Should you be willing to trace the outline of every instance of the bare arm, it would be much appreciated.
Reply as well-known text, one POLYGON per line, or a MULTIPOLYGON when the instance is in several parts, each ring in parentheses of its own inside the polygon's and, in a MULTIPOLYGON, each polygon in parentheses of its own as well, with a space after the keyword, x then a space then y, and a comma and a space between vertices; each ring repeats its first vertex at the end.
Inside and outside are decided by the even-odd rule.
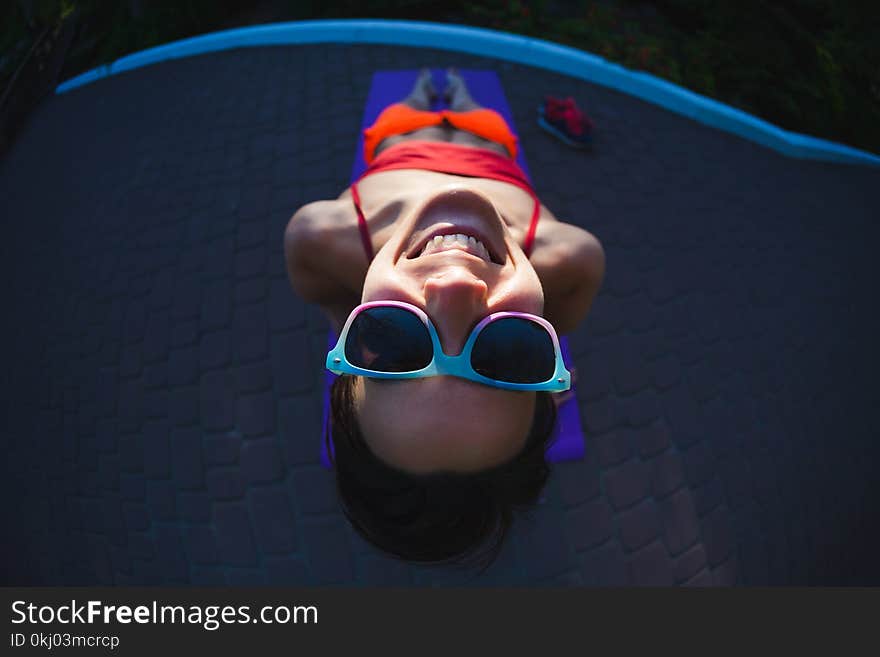
POLYGON ((558 223, 553 235, 548 235, 547 243, 535 255, 532 260, 544 288, 545 300, 544 315, 554 326, 560 335, 572 332, 587 315, 604 279, 605 265, 605 254, 600 242, 591 233, 570 224, 558 223))
POLYGON ((328 224, 332 227, 332 221, 327 222, 327 217, 332 217, 338 206, 335 201, 318 201, 304 206, 295 213, 287 225, 284 235, 284 247, 286 266, 289 280, 295 292, 306 301, 319 305, 336 332, 340 331, 351 310, 360 302, 360 294, 348 285, 345 267, 339 266, 340 259, 343 263, 346 255, 334 252, 332 230, 328 233, 328 224))

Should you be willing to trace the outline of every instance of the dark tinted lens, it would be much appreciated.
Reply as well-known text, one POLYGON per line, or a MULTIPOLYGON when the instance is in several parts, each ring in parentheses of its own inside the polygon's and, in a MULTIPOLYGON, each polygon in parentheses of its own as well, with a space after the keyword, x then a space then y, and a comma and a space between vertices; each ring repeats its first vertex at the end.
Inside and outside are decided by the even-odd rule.
POLYGON ((476 372, 489 378, 512 383, 540 383, 549 380, 555 372, 555 351, 551 336, 544 327, 530 320, 512 317, 506 317, 493 322, 482 329, 475 342, 471 356, 471 365, 476 372))
POLYGON ((418 316, 407 310, 396 307, 375 307, 363 311, 358 314, 350 328, 346 341, 345 350, 346 357, 351 364, 361 368, 384 372, 405 372, 419 370, 427 366, 433 358, 433 347, 428 329, 418 316))

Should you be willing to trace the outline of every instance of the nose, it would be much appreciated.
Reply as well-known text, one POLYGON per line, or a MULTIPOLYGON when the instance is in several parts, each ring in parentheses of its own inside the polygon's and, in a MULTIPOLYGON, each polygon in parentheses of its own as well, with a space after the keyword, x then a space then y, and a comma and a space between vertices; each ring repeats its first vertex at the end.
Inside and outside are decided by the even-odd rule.
POLYGON ((448 355, 456 355, 461 352, 469 331, 474 324, 488 313, 487 307, 488 287, 485 281, 481 280, 465 269, 451 269, 426 279, 423 288, 426 304, 426 310, 437 329, 443 350, 448 355))

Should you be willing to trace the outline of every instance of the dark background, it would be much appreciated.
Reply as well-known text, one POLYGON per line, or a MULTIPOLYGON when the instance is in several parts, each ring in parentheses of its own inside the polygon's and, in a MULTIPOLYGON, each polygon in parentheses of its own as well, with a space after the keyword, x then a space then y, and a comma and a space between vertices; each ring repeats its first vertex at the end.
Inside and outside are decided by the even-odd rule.
MULTIPOLYGON (((876 286, 880 169, 792 159, 613 90, 524 65, 445 51, 372 45, 321 44, 232 50, 155 64, 40 101, 0 164, 0 199, 5 225, 0 247, 0 278, 4 283, 2 410, 2 583, 14 584, 423 586, 516 584, 532 586, 879 584, 877 358, 876 286), (318 462, 326 320, 292 293, 284 268, 280 237, 293 211, 306 201, 335 197, 346 186, 373 71, 423 66, 492 69, 501 78, 537 191, 558 216, 595 233, 607 251, 608 273, 590 316, 569 338, 580 379, 577 393, 588 444, 585 460, 555 466, 544 500, 529 518, 519 518, 498 562, 480 579, 450 570, 418 568, 383 557, 355 536, 338 509, 331 476, 318 462), (576 153, 542 132, 535 123, 535 106, 543 93, 571 94, 598 122, 593 151, 576 153)), ((50 46, 42 63, 60 79, 69 59, 50 46)), ((82 33, 61 22, 54 43, 76 43, 82 33)))

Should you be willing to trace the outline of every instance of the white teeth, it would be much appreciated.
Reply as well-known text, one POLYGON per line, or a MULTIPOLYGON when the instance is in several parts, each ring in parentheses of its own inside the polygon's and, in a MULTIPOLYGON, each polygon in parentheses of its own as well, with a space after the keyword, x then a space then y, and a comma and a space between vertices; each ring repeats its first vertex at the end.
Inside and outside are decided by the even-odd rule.
POLYGON ((458 234, 437 235, 428 241, 419 256, 424 255, 456 245, 461 245, 474 254, 480 255, 484 260, 491 261, 491 258, 485 246, 477 239, 473 237, 458 233, 458 234))

